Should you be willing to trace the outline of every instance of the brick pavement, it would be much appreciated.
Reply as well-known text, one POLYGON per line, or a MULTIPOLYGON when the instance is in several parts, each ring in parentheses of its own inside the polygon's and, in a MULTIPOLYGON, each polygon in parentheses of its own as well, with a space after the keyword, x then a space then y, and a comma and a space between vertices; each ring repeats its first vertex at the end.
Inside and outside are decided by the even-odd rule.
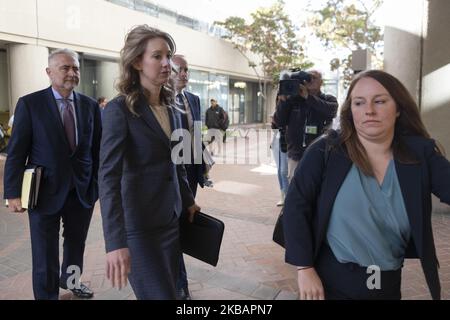
MULTIPOLYGON (((215 188, 199 189, 197 200, 203 211, 224 220, 226 227, 218 267, 213 267, 187 256, 186 263, 191 292, 193 299, 222 299, 226 300, 275 299, 297 299, 295 270, 283 262, 283 250, 271 241, 273 226, 279 211, 275 204, 279 199, 276 175, 267 162, 260 165, 236 165, 218 164, 214 166, 211 175, 215 188)), ((0 299, 32 299, 31 274, 31 255, 27 214, 11 214, 1 205, 0 210, 0 299)), ((94 213, 87 241, 85 265, 83 279, 95 292, 95 299, 135 299, 129 286, 121 291, 112 288, 104 273, 105 256, 100 213, 97 205, 94 213)), ((450 209, 444 205, 435 205, 433 220, 435 238, 441 267, 440 271, 443 299, 450 299, 450 209)), ((403 271, 402 293, 404 299, 431 299, 418 261, 407 261, 403 271)), ((62 289, 60 299, 73 299, 72 294, 62 289)), ((3 177, 3 164, 4 160, 0 160, 0 176, 3 177)), ((231 146, 230 139, 226 145, 231 146)))

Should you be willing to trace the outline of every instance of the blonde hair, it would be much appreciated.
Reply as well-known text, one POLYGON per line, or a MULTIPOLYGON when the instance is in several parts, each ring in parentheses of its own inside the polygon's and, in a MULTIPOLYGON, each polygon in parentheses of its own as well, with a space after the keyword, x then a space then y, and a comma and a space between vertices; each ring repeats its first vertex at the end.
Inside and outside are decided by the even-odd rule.
MULTIPOLYGON (((124 46, 120 53, 120 74, 116 88, 120 95, 125 96, 125 100, 127 107, 131 113, 138 115, 134 107, 142 94, 150 96, 149 92, 140 85, 139 72, 135 69, 134 65, 145 53, 148 41, 155 38, 161 38, 165 40, 173 54, 177 48, 173 39, 168 33, 144 24, 134 27, 126 36, 124 46)), ((160 104, 168 106, 173 104, 174 99, 173 94, 173 90, 168 86, 162 86, 160 94, 160 104)))

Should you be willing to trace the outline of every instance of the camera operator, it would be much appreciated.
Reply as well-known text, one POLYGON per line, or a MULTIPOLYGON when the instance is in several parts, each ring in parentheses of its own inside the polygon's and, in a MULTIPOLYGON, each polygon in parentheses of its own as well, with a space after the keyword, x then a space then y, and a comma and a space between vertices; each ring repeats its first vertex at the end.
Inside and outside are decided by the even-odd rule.
POLYGON ((320 72, 314 70, 308 72, 310 79, 300 84, 299 83, 298 94, 285 96, 281 90, 276 109, 276 121, 278 126, 287 128, 288 172, 289 183, 294 175, 294 172, 305 150, 310 143, 324 132, 331 123, 336 114, 338 106, 337 100, 334 96, 325 94, 321 92, 322 80, 322 76, 320 72))

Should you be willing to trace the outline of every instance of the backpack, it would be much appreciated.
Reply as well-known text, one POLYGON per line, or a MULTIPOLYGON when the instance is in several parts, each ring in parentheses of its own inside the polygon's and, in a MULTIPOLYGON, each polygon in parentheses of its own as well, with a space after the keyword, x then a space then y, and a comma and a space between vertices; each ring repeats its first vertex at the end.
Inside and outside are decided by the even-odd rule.
POLYGON ((228 129, 229 125, 229 117, 226 111, 222 109, 223 113, 222 112, 223 117, 223 121, 222 119, 220 126, 222 130, 226 131, 228 129))

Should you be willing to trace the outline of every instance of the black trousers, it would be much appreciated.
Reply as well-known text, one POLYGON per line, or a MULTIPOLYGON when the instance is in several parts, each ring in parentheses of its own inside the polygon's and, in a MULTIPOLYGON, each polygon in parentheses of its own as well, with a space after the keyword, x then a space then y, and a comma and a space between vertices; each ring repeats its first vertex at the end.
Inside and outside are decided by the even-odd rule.
POLYGON ((84 208, 79 200, 74 188, 68 195, 65 203, 59 212, 52 214, 47 214, 38 210, 32 210, 29 214, 32 254, 32 261, 33 269, 32 276, 34 297, 39 300, 46 299, 56 300, 59 296, 59 290, 60 282, 67 284, 68 278, 76 272, 73 267, 78 268, 81 274, 83 270, 83 259, 85 247, 85 243, 92 215, 93 208, 84 208), (63 259, 60 271, 59 250, 59 234, 61 219, 63 223, 63 259))
POLYGON ((330 300, 401 300, 401 268, 394 271, 381 271, 379 274, 379 283, 373 280, 375 275, 373 271, 368 273, 368 268, 360 266, 354 263, 340 263, 336 258, 331 249, 328 245, 324 244, 321 250, 315 267, 324 287, 325 295, 325 299, 330 300), (378 288, 369 289, 375 284, 379 284, 378 288))

